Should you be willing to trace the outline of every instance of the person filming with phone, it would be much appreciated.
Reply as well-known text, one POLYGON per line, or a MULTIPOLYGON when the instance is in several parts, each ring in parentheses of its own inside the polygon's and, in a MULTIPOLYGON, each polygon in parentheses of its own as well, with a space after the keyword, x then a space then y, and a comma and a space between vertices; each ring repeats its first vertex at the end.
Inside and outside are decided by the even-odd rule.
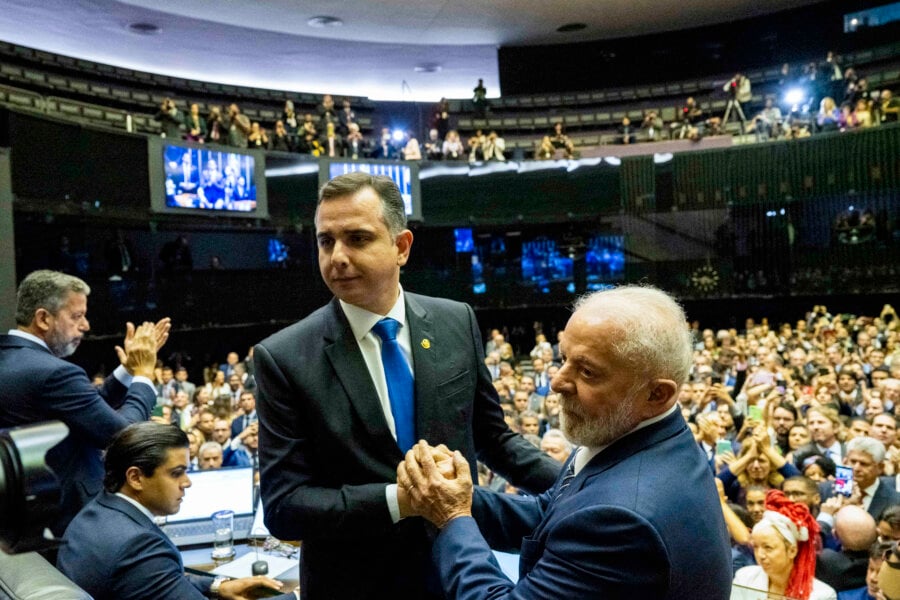
MULTIPOLYGON (((869 437, 858 437, 848 442, 846 454, 843 461, 843 465, 852 469, 853 486, 850 496, 844 503, 856 504, 862 506, 873 518, 877 519, 883 510, 889 506, 900 503, 900 494, 891 486, 884 483, 880 480, 883 469, 885 454, 885 446, 879 441, 869 437)), ((840 492, 837 485, 832 484, 825 495, 826 500, 840 492)), ((823 505, 823 511, 827 512, 823 505)))

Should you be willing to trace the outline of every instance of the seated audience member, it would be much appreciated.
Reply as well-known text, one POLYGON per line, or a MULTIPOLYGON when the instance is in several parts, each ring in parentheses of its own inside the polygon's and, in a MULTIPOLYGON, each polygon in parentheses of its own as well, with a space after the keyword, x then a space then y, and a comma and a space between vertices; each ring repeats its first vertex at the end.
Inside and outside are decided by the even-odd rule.
POLYGON ((524 410, 518 414, 516 423, 518 432, 523 435, 527 434, 538 435, 540 427, 540 422, 538 414, 531 410, 524 410))
POLYGON ((540 449, 561 464, 565 464, 571 454, 574 447, 565 437, 561 430, 557 429, 549 429, 544 434, 541 439, 540 449))
POLYGON ((535 152, 535 160, 550 160, 555 158, 556 149, 551 141, 550 136, 544 136, 541 140, 535 152))
POLYGON ((485 160, 484 153, 484 146, 486 142, 486 138, 481 129, 478 129, 469 139, 467 143, 467 150, 470 163, 485 160))
POLYGON ((898 115, 900 115, 900 98, 894 96, 891 90, 887 89, 883 89, 879 98, 879 118, 881 123, 891 123, 898 122, 898 115))
POLYGON ((570 159, 574 157, 574 144, 570 138, 565 134, 562 122, 556 122, 553 126, 553 130, 549 137, 550 142, 555 149, 561 149, 565 151, 565 158, 570 159))
POLYGON ((774 138, 778 138, 783 126, 783 116, 779 107, 775 105, 773 98, 769 97, 766 99, 764 108, 752 119, 751 124, 756 133, 757 141, 762 141, 774 138))
POLYGON ((630 119, 627 116, 622 119, 621 123, 617 129, 617 143, 625 145, 636 143, 637 139, 636 134, 637 128, 633 126, 630 119))
POLYGON ((864 99, 860 99, 855 104, 853 112, 852 126, 856 128, 867 128, 873 126, 873 121, 868 101, 864 99))
POLYGON ((458 132, 455 130, 449 130, 442 146, 442 155, 445 160, 460 160, 463 158, 465 150, 459 136, 458 132))
POLYGON ((818 114, 816 118, 816 123, 820 131, 835 131, 839 128, 840 116, 840 111, 837 107, 833 98, 827 96, 821 100, 818 114))
POLYGON ((213 441, 207 441, 201 445, 198 452, 197 465, 199 470, 213 470, 222 468, 223 464, 223 451, 220 443, 213 441))
POLYGON ((840 592, 860 587, 866 585, 866 575, 868 564, 868 550, 878 537, 874 518, 859 506, 847 505, 836 512, 834 518, 833 535, 841 543, 841 550, 837 551, 826 547, 818 554, 815 572, 817 578, 840 592))
POLYGON ((328 94, 324 94, 321 104, 318 107, 318 111, 320 123, 323 129, 329 123, 336 125, 338 123, 337 108, 335 105, 332 95, 328 94))
POLYGON ((745 489, 752 484, 769 488, 779 488, 785 478, 792 477, 800 474, 796 467, 788 462, 776 452, 771 444, 765 427, 758 426, 750 437, 745 440, 737 458, 718 472, 717 477, 723 481, 727 495, 731 501, 740 504, 746 494, 745 489))
POLYGON ((229 421, 225 419, 219 419, 215 421, 212 438, 213 441, 219 444, 222 451, 222 467, 242 467, 249 466, 244 457, 232 443, 231 435, 231 426, 229 421))
POLYGON ((735 587, 732 591, 732 598, 741 598, 743 592, 737 586, 803 600, 837 600, 836 592, 831 587, 814 577, 816 560, 815 543, 819 527, 805 505, 788 501, 779 490, 769 490, 766 499, 766 510, 762 519, 753 528, 751 535, 757 566, 748 566, 737 571, 734 578, 735 587))
POLYGON ((283 120, 278 120, 275 124, 275 128, 273 133, 269 140, 269 149, 271 150, 285 152, 293 152, 294 148, 293 137, 288 133, 283 120))
POLYGON ((319 141, 323 153, 320 155, 327 157, 339 157, 343 155, 343 142, 341 136, 337 134, 334 122, 325 124, 325 134, 319 141))
POLYGON ((421 160, 422 158, 421 150, 419 142, 413 134, 409 133, 407 142, 402 150, 402 155, 404 160, 421 160))
POLYGON ((900 505, 892 505, 884 509, 877 519, 877 528, 879 540, 883 542, 893 542, 900 541, 900 505))
MULTIPOLYGON (((129 426, 114 438, 105 455, 104 490, 76 516, 67 530, 59 551, 57 565, 63 573, 97 600, 117 599, 140 600, 172 599, 183 600, 202 599, 207 597, 238 600, 250 597, 254 588, 279 591, 284 585, 279 581, 263 576, 235 579, 185 574, 181 554, 155 523, 154 518, 176 514, 191 482, 188 476, 188 441, 184 432, 172 426, 145 422, 129 426)), ((299 600, 299 591, 277 596, 282 600, 299 600)))
POLYGON ((356 117, 355 113, 352 109, 350 100, 347 98, 342 99, 342 107, 338 112, 339 134, 345 136, 349 134, 351 124, 356 124, 356 117))
POLYGON ((285 103, 281 119, 286 130, 291 137, 295 136, 300 126, 301 122, 297 114, 296 115, 294 104, 292 100, 288 99, 285 103))
POLYGON ((641 126, 641 128, 646 134, 648 141, 657 141, 660 137, 664 127, 664 123, 662 119, 656 111, 648 111, 643 120, 641 126))
POLYGON ((398 157, 398 152, 393 141, 390 129, 386 127, 382 127, 381 133, 372 153, 372 158, 389 159, 394 159, 398 157))
POLYGON ((207 121, 199 114, 199 105, 196 103, 192 103, 189 108, 189 112, 185 117, 184 123, 185 133, 184 137, 186 140, 203 143, 207 135, 207 121))
POLYGON ((429 160, 441 160, 443 157, 443 142, 438 135, 438 131, 435 127, 429 130, 429 137, 425 142, 426 158, 429 160))
POLYGON ((366 138, 363 136, 357 123, 353 122, 348 124, 348 133, 345 139, 345 148, 346 156, 353 159, 357 159, 368 154, 369 150, 366 138))
POLYGON ((258 421, 255 396, 252 392, 247 391, 243 391, 240 396, 239 404, 240 412, 233 418, 231 426, 231 437, 235 438, 239 436, 241 432, 251 424, 258 421))
POLYGON ((697 103, 693 97, 688 97, 682 107, 680 120, 672 124, 673 133, 673 137, 694 139, 703 134, 702 128, 706 119, 706 115, 697 103))
POLYGON ((488 161, 492 160, 501 161, 507 160, 504 154, 505 150, 505 140, 497 132, 492 130, 487 137, 483 147, 484 160, 488 161))

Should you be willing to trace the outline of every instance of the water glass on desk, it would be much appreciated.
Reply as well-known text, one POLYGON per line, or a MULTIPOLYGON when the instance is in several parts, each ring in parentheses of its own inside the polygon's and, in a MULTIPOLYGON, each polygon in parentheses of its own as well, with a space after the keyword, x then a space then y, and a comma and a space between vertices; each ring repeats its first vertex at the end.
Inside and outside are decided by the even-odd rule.
POLYGON ((214 539, 212 555, 213 560, 223 560, 232 558, 235 554, 233 539, 233 526, 234 512, 230 510, 223 510, 215 513, 211 516, 214 527, 214 539))

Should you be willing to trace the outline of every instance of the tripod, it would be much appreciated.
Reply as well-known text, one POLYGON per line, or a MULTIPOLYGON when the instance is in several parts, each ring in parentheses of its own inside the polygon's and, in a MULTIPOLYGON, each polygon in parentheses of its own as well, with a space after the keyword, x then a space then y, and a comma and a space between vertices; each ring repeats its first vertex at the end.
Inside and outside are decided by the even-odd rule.
POLYGON ((740 120, 740 130, 742 137, 745 133, 746 125, 746 118, 740 102, 737 98, 733 97, 728 100, 728 101, 722 121, 722 125, 723 131, 727 124, 733 109, 740 120))

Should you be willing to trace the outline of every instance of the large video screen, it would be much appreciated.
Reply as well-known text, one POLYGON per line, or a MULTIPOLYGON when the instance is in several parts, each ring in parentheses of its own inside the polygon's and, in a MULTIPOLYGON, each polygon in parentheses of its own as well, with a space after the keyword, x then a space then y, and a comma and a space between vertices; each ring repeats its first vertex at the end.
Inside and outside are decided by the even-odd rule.
POLYGON ((217 146, 186 144, 152 138, 149 149, 150 155, 151 204, 154 210, 161 212, 181 212, 217 214, 232 216, 262 218, 268 218, 265 196, 264 156, 260 153, 249 151, 237 151, 217 146))
POLYGON ((422 218, 418 170, 418 165, 414 163, 376 160, 348 160, 344 161, 336 160, 334 161, 322 161, 320 169, 320 186, 335 177, 345 174, 359 171, 374 175, 383 175, 391 178, 398 187, 404 202, 407 219, 421 222, 422 218))

